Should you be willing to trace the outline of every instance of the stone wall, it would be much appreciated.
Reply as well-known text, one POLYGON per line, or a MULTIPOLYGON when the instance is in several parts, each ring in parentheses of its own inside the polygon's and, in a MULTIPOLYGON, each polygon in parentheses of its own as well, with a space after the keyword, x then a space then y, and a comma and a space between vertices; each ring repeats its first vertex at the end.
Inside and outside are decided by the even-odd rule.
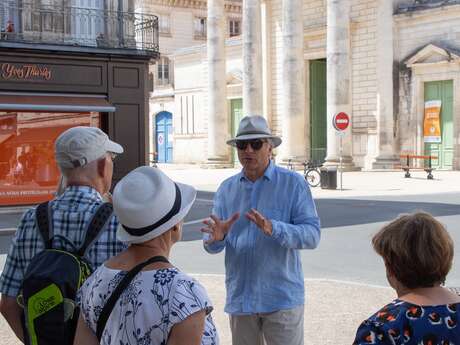
MULTIPOLYGON (((376 94, 377 90, 376 57, 376 26, 377 0, 353 0, 351 11, 351 52, 352 86, 353 154, 355 165, 366 168, 371 168, 372 162, 376 154, 375 140, 377 120, 376 115, 377 99, 376 94)), ((271 114, 272 124, 277 134, 281 134, 282 124, 282 74, 281 55, 283 51, 282 34, 282 0, 271 1, 271 15, 270 19, 271 37, 270 57, 272 66, 271 85, 272 102, 271 107, 271 114)), ((307 76, 306 81, 306 94, 309 98, 308 60, 326 58, 326 0, 305 0, 303 9, 304 13, 305 55, 307 76)))
POLYGON ((431 44, 436 47, 447 50, 448 54, 455 54, 460 51, 460 5, 450 5, 427 10, 396 14, 394 17, 396 26, 395 58, 399 63, 399 95, 398 128, 401 150, 423 153, 422 123, 423 119, 424 83, 428 81, 443 80, 454 80, 454 88, 454 169, 460 169, 460 140, 459 136, 460 130, 460 101, 457 96, 460 79, 460 66, 458 60, 452 56, 445 56, 433 54, 425 57, 420 57, 420 64, 412 68, 406 67, 406 62, 418 52, 431 44))
MULTIPOLYGON (((201 163, 205 161, 207 156, 208 101, 208 70, 205 44, 191 48, 179 50, 174 56, 175 74, 175 90, 173 115, 174 131, 174 163, 201 163)), ((226 52, 227 98, 237 98, 242 97, 241 83, 232 79, 232 74, 242 69, 242 47, 240 38, 227 39, 226 52)), ((230 125, 230 112, 228 108, 228 120, 230 125)))
POLYGON ((352 76, 352 109, 353 143, 353 159, 356 166, 369 170, 376 155, 377 99, 377 62, 376 49, 377 39, 376 35, 377 27, 377 11, 378 1, 372 0, 353 0, 351 11, 351 32, 352 36, 351 40, 352 76))

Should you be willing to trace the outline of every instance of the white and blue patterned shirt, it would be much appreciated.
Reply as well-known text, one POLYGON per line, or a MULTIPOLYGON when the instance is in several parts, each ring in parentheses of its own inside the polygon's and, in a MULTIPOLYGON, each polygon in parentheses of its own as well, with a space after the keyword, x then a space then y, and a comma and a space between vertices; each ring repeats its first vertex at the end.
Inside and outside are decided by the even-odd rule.
MULTIPOLYGON (((203 286, 193 279, 175 268, 168 268, 155 270, 141 271, 123 292, 116 304, 108 320, 101 339, 101 344, 106 345, 165 345, 173 326, 195 313, 202 310, 206 311, 205 327, 201 341, 201 345, 218 345, 219 342, 217 332, 211 317, 212 304, 203 286)), ((108 268, 103 264, 87 279, 77 295, 77 302, 80 306, 83 318, 92 331, 96 334, 97 322, 101 312, 111 294, 127 272, 108 268)))
MULTIPOLYGON (((90 220, 97 210, 99 206, 103 204, 103 200, 100 194, 93 188, 86 186, 69 186, 62 195, 51 202, 51 206, 53 210, 53 234, 63 236, 77 248, 81 246, 85 237, 85 230, 90 220)), ((0 280, 0 292, 11 297, 17 297, 23 278, 31 259, 45 248, 41 235, 36 224, 35 207, 24 213, 12 241, 7 258, 0 280)), ((99 267, 103 262, 116 255, 126 248, 126 245, 116 239, 116 232, 118 224, 117 218, 114 214, 103 232, 91 246, 86 256, 94 268, 99 267)), ((63 239, 55 238, 52 244, 54 248, 72 251, 75 249, 63 239)))

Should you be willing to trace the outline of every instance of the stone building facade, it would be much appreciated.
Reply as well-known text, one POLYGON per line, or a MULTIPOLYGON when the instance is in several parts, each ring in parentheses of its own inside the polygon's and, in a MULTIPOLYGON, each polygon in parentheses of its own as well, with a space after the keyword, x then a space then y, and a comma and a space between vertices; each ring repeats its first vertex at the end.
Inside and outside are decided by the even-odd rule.
MULTIPOLYGON (((262 113, 269 120, 274 131, 283 137, 283 144, 275 154, 279 162, 291 159, 299 162, 310 158, 324 160, 326 165, 336 165, 341 153, 346 169, 386 169, 400 166, 400 153, 430 154, 438 157, 432 164, 439 169, 460 169, 460 113, 458 96, 460 36, 460 0, 339 0, 246 0, 260 9, 260 18, 255 18, 250 9, 242 8, 243 38, 226 39, 225 47, 217 48, 224 52, 225 67, 214 71, 209 64, 210 50, 215 53, 216 46, 209 42, 193 47, 175 50, 174 58, 175 101, 172 109, 174 134, 173 148, 174 162, 203 163, 225 166, 233 163, 234 155, 224 142, 235 132, 235 125, 242 114, 262 113), (439 124, 441 131, 439 143, 425 143, 424 127, 425 101, 441 101, 439 124), (340 141, 332 125, 332 116, 343 110, 351 116, 351 126, 340 141), (225 81, 226 96, 216 96, 215 80, 225 81), (193 134, 185 124, 188 114, 193 114, 193 134), (247 57, 260 50, 259 58, 254 62, 247 57), (260 105, 253 102, 248 105, 243 99, 260 100, 260 105), (248 65, 258 65, 261 69, 249 69, 248 65), (251 40, 249 49, 245 37, 251 40), (255 86, 245 90, 245 84, 255 86), (208 109, 220 109, 211 113, 208 109)), ((216 10, 222 3, 215 0, 208 3, 216 10)))
MULTIPOLYGON (((157 15, 159 19, 159 37, 161 57, 157 63, 151 66, 150 70, 154 88, 150 95, 150 127, 152 131, 150 143, 150 152, 157 154, 160 162, 198 162, 203 156, 191 154, 190 151, 200 151, 203 144, 207 139, 207 120, 202 109, 205 99, 201 92, 196 95, 196 90, 200 90, 204 87, 200 81, 203 73, 208 73, 199 66, 188 66, 176 68, 173 55, 176 51, 190 47, 198 47, 206 43, 208 27, 207 18, 207 0, 187 0, 183 1, 165 0, 138 0, 136 7, 139 11, 157 15), (193 145, 189 145, 188 140, 194 140, 193 145), (186 90, 182 90, 184 83, 187 83, 186 90), (181 78, 176 78, 176 73, 180 74, 181 78)), ((223 8, 225 14, 224 19, 225 34, 227 38, 240 36, 242 28, 241 14, 242 10, 242 0, 222 0, 223 8)))

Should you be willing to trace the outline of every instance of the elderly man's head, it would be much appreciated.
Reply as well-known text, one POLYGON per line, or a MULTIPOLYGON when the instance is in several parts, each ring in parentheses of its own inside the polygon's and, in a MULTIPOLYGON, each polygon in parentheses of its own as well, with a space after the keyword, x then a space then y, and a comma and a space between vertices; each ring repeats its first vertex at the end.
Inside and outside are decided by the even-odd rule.
POLYGON ((109 190, 111 185, 113 172, 113 160, 117 154, 123 153, 122 146, 110 140, 106 134, 98 128, 94 127, 74 127, 62 133, 57 139, 55 145, 55 149, 56 161, 64 177, 68 184, 81 185, 88 185, 93 187, 103 194, 109 190))
POLYGON ((255 178, 260 177, 269 164, 273 149, 281 144, 281 138, 272 134, 264 117, 257 115, 253 116, 247 116, 242 119, 239 125, 238 132, 235 138, 233 138, 226 143, 237 148, 239 160, 242 165, 247 177, 249 177, 248 174, 255 178))

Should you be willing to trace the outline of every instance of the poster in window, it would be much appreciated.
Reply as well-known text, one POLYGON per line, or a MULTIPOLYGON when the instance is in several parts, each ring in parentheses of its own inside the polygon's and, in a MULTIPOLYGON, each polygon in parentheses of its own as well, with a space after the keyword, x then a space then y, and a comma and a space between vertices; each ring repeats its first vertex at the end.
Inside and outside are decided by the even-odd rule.
POLYGON ((441 110, 441 106, 442 102, 439 100, 429 101, 425 102, 424 128, 424 143, 441 143, 441 127, 440 122, 441 110))
POLYGON ((0 206, 25 205, 35 204, 52 199, 60 180, 60 172, 54 158, 54 146, 56 138, 67 129, 76 126, 99 126, 99 113, 15 112, 0 112, 0 206))

